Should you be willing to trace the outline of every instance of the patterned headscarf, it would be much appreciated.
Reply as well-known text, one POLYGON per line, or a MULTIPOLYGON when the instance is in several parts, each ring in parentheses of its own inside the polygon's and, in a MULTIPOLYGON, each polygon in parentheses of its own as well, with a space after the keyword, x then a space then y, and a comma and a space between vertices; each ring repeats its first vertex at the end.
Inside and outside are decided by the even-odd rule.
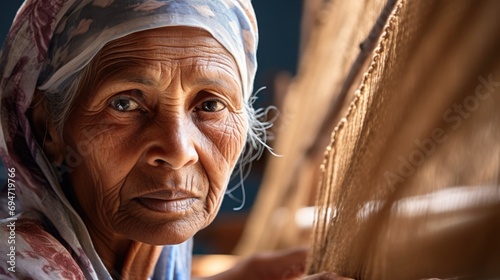
MULTIPOLYGON (((16 201, 20 201, 25 209, 35 209, 43 213, 55 226, 61 236, 79 259, 81 264, 89 268, 88 274, 93 278, 97 275, 108 275, 93 247, 83 222, 64 196, 55 173, 35 139, 26 114, 36 89, 56 92, 64 88, 81 69, 86 66, 104 45, 113 40, 138 31, 171 26, 186 26, 200 28, 210 33, 234 58, 238 67, 242 84, 242 91, 246 101, 251 96, 256 69, 257 26, 250 0, 48 0, 27 0, 17 14, 0 55, 0 78, 1 110, 0 153, 7 168, 15 167, 17 183, 16 190, 16 201)), ((6 213, 2 213, 2 218, 6 217, 6 213)))

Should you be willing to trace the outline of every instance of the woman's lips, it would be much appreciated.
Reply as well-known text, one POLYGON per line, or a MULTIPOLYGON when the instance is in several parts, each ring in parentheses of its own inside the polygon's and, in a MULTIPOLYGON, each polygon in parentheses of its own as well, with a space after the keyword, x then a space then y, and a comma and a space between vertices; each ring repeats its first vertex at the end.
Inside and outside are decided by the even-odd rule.
POLYGON ((162 212, 177 213, 185 212, 187 210, 191 208, 194 203, 196 199, 194 198, 190 198, 171 200, 154 199, 148 198, 138 198, 138 201, 147 208, 151 210, 162 212))
POLYGON ((191 209, 193 205, 197 199, 191 194, 183 192, 175 191, 160 191, 141 196, 136 199, 142 204, 142 205, 151 210, 160 212, 177 213, 181 213, 191 209))

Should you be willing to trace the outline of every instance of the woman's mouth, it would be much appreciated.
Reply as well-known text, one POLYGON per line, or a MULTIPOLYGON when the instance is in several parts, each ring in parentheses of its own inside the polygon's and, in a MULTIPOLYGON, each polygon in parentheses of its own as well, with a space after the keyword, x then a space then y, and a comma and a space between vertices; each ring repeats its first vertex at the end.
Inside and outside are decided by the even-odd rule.
POLYGON ((191 194, 183 192, 161 191, 141 196, 135 199, 145 207, 151 210, 160 212, 177 213, 182 213, 192 208, 197 199, 191 194))

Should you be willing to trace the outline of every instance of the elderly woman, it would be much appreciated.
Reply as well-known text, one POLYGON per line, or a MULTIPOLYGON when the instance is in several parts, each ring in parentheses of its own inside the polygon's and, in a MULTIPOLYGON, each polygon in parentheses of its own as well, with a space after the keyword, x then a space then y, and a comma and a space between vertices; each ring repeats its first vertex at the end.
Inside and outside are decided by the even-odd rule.
MULTIPOLYGON (((3 48, 0 63, 1 122, 2 128, 1 154, 9 172, 8 197, 8 215, 3 215, 0 247, 4 261, 0 265, 0 278, 45 279, 190 279, 191 237, 211 222, 218 211, 231 173, 247 141, 258 142, 252 132, 255 119, 249 103, 256 66, 257 27, 251 4, 245 0, 202 1, 198 0, 28 0, 18 13, 3 48)), ((296 274, 305 257, 305 250, 252 257, 213 279, 279 279, 296 274)))

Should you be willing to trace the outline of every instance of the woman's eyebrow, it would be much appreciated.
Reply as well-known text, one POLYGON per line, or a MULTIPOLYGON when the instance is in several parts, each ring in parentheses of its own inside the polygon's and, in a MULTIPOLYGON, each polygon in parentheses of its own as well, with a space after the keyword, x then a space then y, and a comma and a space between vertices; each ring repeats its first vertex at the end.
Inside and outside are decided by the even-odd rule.
POLYGON ((155 86, 158 82, 153 79, 145 77, 130 75, 132 74, 127 73, 127 75, 121 75, 115 78, 115 81, 118 82, 130 83, 141 84, 151 87, 155 86))
POLYGON ((107 78, 99 85, 96 97, 99 96, 106 98, 110 94, 118 93, 120 91, 127 88, 134 87, 138 85, 142 85, 148 87, 154 87, 158 83, 153 79, 141 76, 132 75, 129 73, 121 73, 119 74, 113 75, 107 78))
POLYGON ((195 80, 195 81, 197 85, 206 86, 210 86, 218 88, 221 88, 225 90, 231 91, 231 92, 235 90, 235 89, 239 89, 239 84, 235 81, 227 81, 224 79, 217 79, 205 77, 203 77, 195 80))
POLYGON ((226 86, 226 83, 224 82, 219 79, 214 79, 206 77, 204 77, 196 79, 196 84, 200 85, 215 86, 226 86))

